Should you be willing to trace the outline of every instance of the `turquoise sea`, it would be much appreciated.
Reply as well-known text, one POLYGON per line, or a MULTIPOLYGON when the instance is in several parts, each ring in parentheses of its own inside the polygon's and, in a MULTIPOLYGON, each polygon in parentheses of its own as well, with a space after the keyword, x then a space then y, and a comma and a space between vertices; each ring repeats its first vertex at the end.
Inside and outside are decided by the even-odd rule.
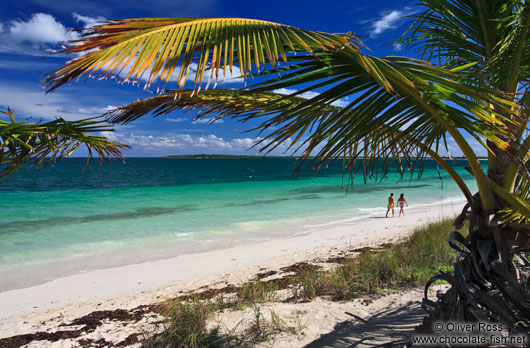
MULTIPOLYGON (((383 217, 389 192, 404 193, 412 210, 446 201, 461 207, 463 196, 442 168, 441 181, 434 161, 426 161, 421 180, 408 174, 403 179, 392 169, 384 180, 363 182, 362 173, 358 173, 353 187, 347 185, 348 178, 342 176, 339 162, 315 175, 304 169, 301 175, 294 175, 297 164, 294 158, 191 159, 128 158, 126 163, 114 162, 99 167, 95 160, 83 174, 84 159, 71 158, 40 171, 30 168, 23 168, 0 187, 0 291, 36 285, 67 275, 98 269, 173 257, 185 253, 191 253, 301 234, 323 226, 351 224, 366 216, 383 217)), ((467 181, 472 182, 472 177, 464 171, 465 162, 453 161, 467 181)))

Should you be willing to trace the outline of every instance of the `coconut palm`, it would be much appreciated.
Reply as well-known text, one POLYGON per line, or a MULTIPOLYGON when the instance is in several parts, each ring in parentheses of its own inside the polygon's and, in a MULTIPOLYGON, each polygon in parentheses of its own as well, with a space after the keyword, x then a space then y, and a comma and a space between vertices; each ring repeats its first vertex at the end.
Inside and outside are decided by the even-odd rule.
POLYGON ((87 165, 93 156, 93 151, 97 153, 101 162, 113 158, 123 158, 121 150, 129 148, 129 146, 109 140, 102 136, 90 135, 86 133, 96 133, 113 130, 103 119, 93 118, 75 121, 66 121, 60 118, 44 123, 39 122, 17 121, 10 109, 1 112, 10 116, 10 121, 0 120, 0 182, 4 181, 26 163, 40 167, 69 156, 80 146, 84 145, 88 150, 87 165))
MULTIPOLYGON (((414 46, 425 47, 426 58, 439 58, 444 67, 419 60, 400 57, 375 57, 361 53, 363 46, 354 35, 321 33, 264 21, 232 18, 190 18, 128 19, 105 22, 83 32, 82 38, 65 49, 65 53, 84 53, 50 75, 45 82, 49 91, 85 76, 111 77, 120 81, 140 84, 158 94, 108 112, 108 121, 125 124, 151 112, 155 116, 165 115, 176 109, 196 111, 198 116, 233 117, 245 121, 256 119, 263 121, 255 128, 265 136, 259 141, 263 151, 269 151, 283 143, 306 158, 311 154, 316 155, 318 166, 330 159, 341 159, 352 178, 357 170, 362 170, 365 178, 387 170, 392 162, 404 174, 403 168, 419 163, 428 155, 436 160, 458 184, 468 202, 456 224, 461 225, 466 218, 470 219, 469 236, 452 233, 450 244, 462 252, 453 274, 439 275, 432 280, 443 278, 453 286, 438 303, 425 298, 424 305, 435 317, 466 319, 476 318, 500 321, 512 327, 527 330, 530 319, 527 286, 527 269, 530 264, 527 258, 530 209, 527 203, 530 190, 526 154, 530 141, 523 139, 526 127, 525 97, 518 95, 526 85, 509 80, 511 88, 497 88, 497 75, 509 63, 518 79, 525 74, 527 5, 522 1, 515 1, 500 12, 489 8, 491 1, 459 2, 425 1, 440 7, 444 5, 465 9, 474 26, 470 32, 495 31, 491 26, 500 26, 505 35, 490 43, 495 55, 463 55, 448 47, 437 51, 432 32, 438 29, 441 38, 445 27, 433 6, 418 16, 405 40, 414 46), (454 142, 461 150, 477 183, 478 192, 474 195, 440 152, 448 147, 448 142, 454 142), (210 85, 238 70, 246 81, 252 76, 253 85, 240 90, 219 89, 207 90, 210 85), (484 171, 469 138, 479 143, 489 154, 488 172, 484 171), (295 91, 288 95, 274 93, 281 89, 295 91), (310 100, 301 97, 307 92, 315 92, 310 100), (472 11, 481 12, 487 6, 484 19, 472 11), (505 30, 503 26, 511 26, 514 30, 505 30)), ((460 19, 445 35, 455 37, 451 45, 467 40, 458 31, 462 24, 460 19)), ((444 15, 450 20, 455 15, 448 11, 444 15)), ((467 44, 478 45, 477 38, 467 44)))

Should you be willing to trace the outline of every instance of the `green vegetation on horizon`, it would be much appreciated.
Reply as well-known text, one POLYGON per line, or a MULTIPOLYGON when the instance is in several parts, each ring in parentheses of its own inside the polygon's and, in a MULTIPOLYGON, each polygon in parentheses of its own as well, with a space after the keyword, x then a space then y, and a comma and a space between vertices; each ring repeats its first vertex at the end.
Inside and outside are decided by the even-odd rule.
POLYGON ((197 154, 195 155, 174 155, 164 156, 161 158, 296 158, 298 157, 290 156, 280 156, 248 155, 235 155, 213 154, 197 154))
MULTIPOLYGON (((184 155, 171 155, 160 157, 163 158, 290 158, 297 159, 301 157, 297 156, 283 156, 261 155, 238 155, 216 154, 188 154, 184 155)), ((461 156, 449 157, 443 157, 441 158, 448 159, 464 159, 466 158, 461 156)), ((487 160, 487 157, 481 157, 477 157, 482 160, 487 160)), ((313 159, 317 157, 312 156, 308 156, 307 159, 313 159)), ((338 157, 338 159, 346 159, 346 157, 338 157)), ((380 157, 379 159, 385 159, 380 157)))

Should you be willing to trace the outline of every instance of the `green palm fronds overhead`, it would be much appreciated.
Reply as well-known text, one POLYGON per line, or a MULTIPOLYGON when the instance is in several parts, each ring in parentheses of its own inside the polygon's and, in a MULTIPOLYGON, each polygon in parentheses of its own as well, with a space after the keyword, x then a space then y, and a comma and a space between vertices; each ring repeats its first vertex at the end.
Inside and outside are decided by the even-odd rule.
POLYGON ((49 92, 65 83, 91 76, 102 78, 116 77, 119 82, 145 83, 147 89, 157 82, 156 95, 113 110, 107 114, 108 121, 126 124, 150 113, 160 117, 178 109, 197 112, 198 116, 233 117, 243 121, 258 120, 262 122, 254 128, 266 136, 260 140, 265 152, 283 143, 307 157, 316 152, 321 159, 344 159, 344 166, 352 169, 356 159, 362 159, 363 169, 369 175, 371 159, 400 161, 404 158, 416 160, 428 155, 447 171, 469 201, 454 224, 461 227, 464 220, 470 220, 468 237, 451 234, 451 245, 462 244, 460 258, 455 262, 454 276, 447 273, 432 280, 445 278, 453 287, 438 301, 424 300, 424 306, 436 320, 489 320, 501 322, 515 332, 530 332, 529 282, 530 276, 530 203, 530 168, 528 122, 530 115, 530 4, 523 0, 420 0, 420 11, 412 15, 413 22, 400 41, 419 51, 425 61, 400 57, 375 57, 362 53, 356 37, 350 34, 326 34, 259 20, 228 18, 184 18, 132 19, 109 21, 85 31, 80 39, 65 49, 66 53, 83 54, 48 76, 46 86, 49 92), (466 159, 478 189, 474 195, 440 153, 452 139, 466 159), (237 70, 249 85, 239 90, 201 90, 205 81, 215 81, 237 70), (489 156, 487 172, 480 164, 477 146, 489 156), (195 74, 192 87, 184 88, 190 72, 195 74), (252 74, 259 74, 260 78, 249 80, 252 74))
POLYGON ((154 81, 159 80, 159 88, 164 88, 177 69, 178 73, 176 84, 178 88, 183 87, 192 66, 196 63, 196 70, 194 82, 195 87, 200 86, 206 74, 209 82, 213 77, 217 81, 221 70, 223 77, 237 65, 245 78, 252 73, 254 65, 256 73, 264 70, 268 64, 275 68, 280 61, 287 63, 287 53, 335 51, 343 47, 353 45, 352 36, 345 34, 331 34, 300 29, 290 26, 260 20, 232 18, 140 18, 109 21, 84 32, 81 39, 73 42, 64 52, 69 53, 87 53, 73 60, 50 75, 45 82, 48 92, 69 81, 94 75, 104 79, 116 74, 120 82, 140 83, 145 77, 145 88, 149 88, 154 81))
POLYGON ((9 114, 10 122, 0 120, 0 181, 3 181, 26 163, 39 167, 50 162, 54 163, 60 159, 68 157, 78 148, 83 145, 88 149, 87 165, 92 158, 94 152, 98 155, 100 161, 123 157, 122 150, 130 148, 127 145, 110 140, 100 135, 88 135, 114 130, 100 118, 93 118, 75 121, 66 121, 60 118, 49 122, 42 123, 38 122, 16 121, 12 112, 9 110, 2 113, 9 114))
MULTIPOLYGON (((359 166, 355 166, 356 159, 364 157, 366 166, 363 171, 365 178, 374 174, 374 165, 382 159, 386 161, 381 169, 385 171, 387 162, 408 162, 404 165, 408 169, 410 158, 436 155, 430 148, 441 146, 445 131, 441 127, 425 126, 430 131, 426 132, 418 126, 422 121, 414 122, 397 127, 393 122, 385 122, 384 117, 376 126, 368 125, 360 132, 358 128, 368 121, 352 109, 346 110, 341 107, 297 96, 266 92, 244 91, 228 89, 217 89, 194 94, 192 90, 182 90, 179 98, 175 98, 172 90, 165 94, 137 101, 110 111, 106 114, 108 122, 127 124, 151 112, 155 117, 166 115, 178 109, 196 113, 198 118, 213 116, 211 123, 223 117, 235 118, 244 122, 254 119, 261 120, 261 124, 253 129, 264 133, 272 129, 254 145, 261 146, 261 151, 270 151, 284 143, 288 143, 288 149, 302 150, 304 160, 313 154, 317 160, 316 167, 333 158, 348 158, 344 165, 352 175, 359 166), (337 136, 345 140, 336 141, 337 136), (313 136, 308 136, 309 131, 313 136)), ((473 201, 472 195, 460 176, 439 156, 438 161, 457 183, 468 200, 473 201)))

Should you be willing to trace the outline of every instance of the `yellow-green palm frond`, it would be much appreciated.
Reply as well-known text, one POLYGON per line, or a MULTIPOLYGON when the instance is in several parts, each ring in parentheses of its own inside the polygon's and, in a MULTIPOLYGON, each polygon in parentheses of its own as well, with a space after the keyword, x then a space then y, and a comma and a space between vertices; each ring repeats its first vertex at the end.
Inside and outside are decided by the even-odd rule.
POLYGON ((507 127, 496 127, 510 121, 484 107, 484 100, 495 106, 495 110, 506 111, 512 105, 491 94, 489 89, 469 88, 463 86, 453 72, 443 70, 418 61, 398 57, 376 58, 357 54, 345 47, 341 52, 318 55, 318 60, 307 60, 304 56, 289 59, 301 61, 293 64, 291 70, 279 78, 269 80, 248 91, 215 90, 194 94, 192 90, 183 90, 175 100, 173 90, 167 94, 136 102, 125 108, 116 110, 110 117, 111 122, 127 123, 151 111, 157 114, 165 114, 175 109, 193 109, 202 108, 202 113, 218 113, 218 117, 234 116, 246 119, 270 115, 260 128, 276 127, 277 141, 289 138, 292 134, 310 129, 312 122, 319 118, 319 126, 325 128, 326 137, 331 136, 334 141, 363 137, 367 131, 383 126, 393 129, 406 129, 409 134, 422 143, 431 135, 440 136, 449 131, 459 129, 472 135, 485 146, 484 138, 506 148, 507 127), (305 87, 294 93, 292 98, 311 91, 317 95, 310 99, 301 98, 296 103, 286 97, 266 93, 273 90, 295 88, 301 85, 305 87), (333 104, 346 99, 345 108, 334 108, 333 104))
MULTIPOLYGON (((446 136, 451 136, 467 157, 477 178, 481 178, 484 190, 488 187, 485 175, 475 154, 460 132, 467 132, 487 148, 486 139, 502 148, 509 148, 510 135, 503 123, 512 121, 504 116, 513 105, 494 93, 488 88, 475 87, 471 89, 461 82, 464 77, 455 72, 444 70, 416 60, 397 57, 376 58, 360 54, 347 46, 339 52, 318 54, 318 59, 311 59, 306 56, 289 57, 291 69, 278 78, 273 78, 254 86, 247 91, 213 90, 194 95, 193 90, 181 90, 181 97, 174 98, 174 93, 136 102, 131 109, 123 108, 109 115, 112 122, 129 122, 142 115, 154 110, 156 114, 164 114, 176 109, 200 110, 201 115, 215 114, 219 117, 232 116, 244 120, 267 116, 257 130, 275 129, 261 142, 265 150, 271 150, 283 143, 289 143, 289 148, 296 149, 303 147, 305 156, 315 152, 323 159, 343 156, 357 146, 367 152, 353 152, 352 158, 363 157, 372 158, 387 156, 393 151, 415 153, 420 142, 426 148, 438 148, 446 145, 446 136), (314 97, 307 99, 290 99, 285 96, 266 96, 271 91, 301 88, 289 97, 296 97, 312 91, 314 97), (344 108, 333 108, 337 102, 344 103, 344 108), (397 136, 405 133, 408 138, 397 136)), ((423 150, 416 153, 415 157, 422 156, 423 150)))
MULTIPOLYGON (((210 117, 214 120, 224 117, 236 118, 242 121, 257 119, 263 120, 256 128, 263 136, 254 146, 261 146, 261 151, 268 152, 285 143, 288 149, 300 155, 305 159, 312 155, 316 158, 316 168, 329 160, 342 159, 344 168, 352 174, 361 169, 365 178, 376 176, 385 177, 390 164, 394 163, 402 175, 406 173, 413 174, 407 170, 416 166, 427 155, 436 159, 446 169, 461 188, 467 199, 472 199, 469 189, 458 175, 438 156, 432 156, 445 144, 444 129, 434 124, 426 124, 425 119, 412 121, 408 124, 401 122, 396 123, 383 117, 370 124, 367 119, 353 110, 319 102, 318 96, 313 99, 267 92, 241 91, 225 89, 217 89, 194 94, 192 90, 184 90, 176 100, 171 90, 168 94, 137 101, 110 111, 107 115, 109 121, 115 123, 127 123, 149 113, 158 116, 166 115, 177 109, 196 112, 197 117, 210 117)), ((417 173, 421 176, 421 164, 417 173)), ((398 107, 388 112, 396 111, 398 107)))
POLYGON ((519 178, 517 185, 514 189, 513 193, 500 186, 494 188, 499 196, 508 203, 508 207, 501 209, 499 213, 506 219, 512 222, 521 223, 530 223, 530 180, 527 169, 519 178))
POLYGON ((240 67, 241 75, 245 78, 254 71, 259 72, 268 64, 275 68, 279 62, 287 63, 287 54, 297 52, 317 52, 332 51, 354 44, 349 34, 331 34, 300 29, 294 27, 261 20, 232 18, 138 18, 109 21, 84 31, 81 39, 73 42, 63 51, 70 54, 85 53, 80 57, 76 58, 49 75, 45 82, 48 91, 52 91, 59 86, 70 81, 95 74, 100 78, 108 78, 114 74, 120 82, 140 83, 143 78, 147 89, 154 81, 159 80, 159 88, 163 89, 178 68, 176 82, 177 88, 182 88, 192 67, 196 64, 194 87, 200 86, 206 74, 211 79, 217 80, 221 71, 224 76, 236 66, 240 67))
POLYGON ((10 116, 10 122, 0 120, 0 182, 5 180, 9 176, 14 173, 22 166, 27 163, 39 166, 68 157, 80 146, 84 145, 88 150, 87 164, 92 158, 93 151, 97 153, 100 161, 123 157, 122 150, 130 148, 127 145, 110 140, 102 136, 89 134, 97 134, 101 132, 114 130, 102 118, 92 118, 75 121, 66 121, 60 118, 49 122, 41 123, 30 123, 26 121, 16 121, 12 112, 9 109, 6 113, 10 116))

